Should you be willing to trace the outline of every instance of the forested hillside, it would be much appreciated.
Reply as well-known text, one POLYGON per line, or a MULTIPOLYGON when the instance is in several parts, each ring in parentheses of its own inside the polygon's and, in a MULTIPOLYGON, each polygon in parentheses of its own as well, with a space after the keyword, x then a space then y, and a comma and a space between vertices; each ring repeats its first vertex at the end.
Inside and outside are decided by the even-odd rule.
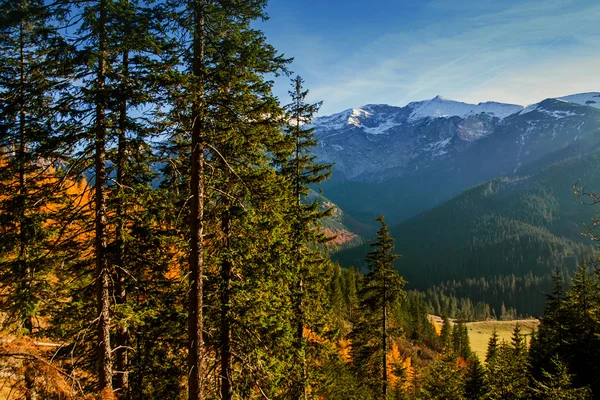
MULTIPOLYGON (((580 258, 589 258, 595 250, 588 237, 581 235, 595 211, 592 207, 581 203, 584 199, 574 194, 574 184, 586 185, 590 191, 600 179, 600 151, 594 150, 590 154, 545 166, 526 176, 497 179, 474 187, 439 207, 392 228, 392 233, 397 239, 397 245, 404 257, 397 262, 397 267, 414 288, 424 289, 451 280, 462 282, 461 296, 469 296, 466 278, 484 278, 489 280, 496 276, 511 275, 522 277, 531 274, 548 282, 551 270, 556 267, 572 272, 580 258)), ((504 293, 504 301, 524 313, 540 313, 541 291, 534 293, 538 289, 520 285, 513 294, 504 293), (537 306, 533 309, 522 301, 518 304, 512 301, 511 296, 521 296, 518 291, 530 291, 537 306)), ((361 266, 366 246, 340 252, 333 257, 343 265, 361 266)), ((500 300, 488 292, 488 299, 499 310, 500 300)), ((476 295, 472 300, 482 300, 481 295, 476 295)))

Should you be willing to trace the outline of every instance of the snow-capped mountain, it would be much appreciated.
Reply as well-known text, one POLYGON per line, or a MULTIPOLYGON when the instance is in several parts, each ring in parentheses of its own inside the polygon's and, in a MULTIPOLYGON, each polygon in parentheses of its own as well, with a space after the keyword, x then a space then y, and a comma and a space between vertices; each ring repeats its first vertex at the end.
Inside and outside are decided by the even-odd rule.
POLYGON ((586 93, 572 95, 559 98, 557 99, 560 100, 565 101, 582 105, 585 105, 597 108, 600 108, 600 93, 594 92, 586 93))
POLYGON ((442 118, 459 117, 464 119, 477 116, 487 116, 493 118, 503 119, 508 116, 523 109, 523 106, 493 102, 487 102, 476 104, 470 104, 446 99, 440 96, 436 96, 435 98, 425 101, 409 103, 407 106, 413 110, 409 117, 409 121, 416 121, 426 118, 442 118))
POLYGON ((334 163, 334 179, 326 185, 326 196, 339 204, 347 201, 346 197, 351 195, 360 212, 383 210, 394 202, 396 208, 409 207, 411 212, 398 211, 396 215, 405 217, 444 201, 470 186, 499 176, 515 174, 530 165, 558 157, 562 154, 574 155, 600 144, 600 93, 584 93, 547 100, 526 107, 494 102, 471 104, 446 99, 438 96, 430 100, 414 102, 402 107, 379 104, 371 104, 316 119, 312 122, 320 145, 313 151, 322 162, 334 163), (410 192, 410 199, 399 197, 395 191, 399 190, 410 192), (360 194, 348 191, 348 187, 362 187, 360 194), (371 188, 382 184, 392 189, 386 191, 371 188))

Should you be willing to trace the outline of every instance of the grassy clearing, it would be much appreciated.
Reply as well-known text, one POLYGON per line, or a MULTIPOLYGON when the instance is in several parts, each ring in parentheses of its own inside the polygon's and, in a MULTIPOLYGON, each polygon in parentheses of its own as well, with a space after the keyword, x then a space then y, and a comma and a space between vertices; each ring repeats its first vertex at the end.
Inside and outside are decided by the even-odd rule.
POLYGON ((484 321, 467 323, 471 348, 483 362, 485 358, 488 342, 493 332, 494 327, 497 331, 500 339, 509 342, 513 331, 517 323, 519 323, 522 329, 522 333, 526 335, 526 340, 529 341, 529 336, 532 330, 536 329, 539 324, 539 320, 535 319, 528 319, 524 320, 502 321, 484 321))

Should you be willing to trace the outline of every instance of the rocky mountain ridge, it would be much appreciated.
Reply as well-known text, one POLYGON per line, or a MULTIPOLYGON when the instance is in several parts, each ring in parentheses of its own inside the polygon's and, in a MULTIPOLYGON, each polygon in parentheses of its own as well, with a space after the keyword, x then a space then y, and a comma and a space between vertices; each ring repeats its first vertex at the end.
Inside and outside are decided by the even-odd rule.
POLYGON ((372 104, 324 117, 317 118, 312 122, 319 145, 314 151, 320 161, 334 163, 334 178, 323 186, 326 196, 351 215, 363 215, 368 219, 380 211, 400 220, 432 207, 458 194, 469 187, 496 177, 519 174, 521 170, 537 163, 558 161, 568 156, 579 155, 600 145, 600 93, 592 92, 544 100, 528 107, 492 102, 469 104, 445 99, 439 96, 430 100, 411 103, 404 107, 372 104))

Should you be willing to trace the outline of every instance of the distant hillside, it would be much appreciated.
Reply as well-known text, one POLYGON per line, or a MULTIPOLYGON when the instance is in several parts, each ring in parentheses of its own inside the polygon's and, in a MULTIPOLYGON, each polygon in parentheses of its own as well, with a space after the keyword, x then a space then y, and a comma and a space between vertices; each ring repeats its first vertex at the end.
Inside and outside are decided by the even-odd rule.
POLYGON ((332 208, 331 216, 320 221, 326 233, 330 237, 335 237, 329 243, 329 247, 338 250, 356 247, 364 243, 363 238, 357 232, 367 232, 366 228, 362 227, 360 223, 356 222, 342 211, 339 207, 323 196, 314 190, 310 190, 306 200, 309 201, 318 201, 321 205, 322 210, 332 208))
MULTIPOLYGON (((579 180, 587 184, 590 190, 600 188, 600 151, 596 150, 586 155, 573 158, 541 168, 538 172, 527 176, 497 179, 474 187, 442 205, 392 228, 392 233, 396 240, 396 250, 404 256, 395 264, 412 288, 424 288, 443 281, 511 274, 522 276, 530 272, 536 275, 547 275, 555 267, 572 270, 581 256, 590 257, 595 249, 589 240, 581 236, 582 224, 593 216, 593 208, 578 203, 579 199, 573 193, 573 183, 579 180)), ((364 257, 369 247, 364 246, 340 252, 333 257, 343 265, 364 267, 364 257)))

